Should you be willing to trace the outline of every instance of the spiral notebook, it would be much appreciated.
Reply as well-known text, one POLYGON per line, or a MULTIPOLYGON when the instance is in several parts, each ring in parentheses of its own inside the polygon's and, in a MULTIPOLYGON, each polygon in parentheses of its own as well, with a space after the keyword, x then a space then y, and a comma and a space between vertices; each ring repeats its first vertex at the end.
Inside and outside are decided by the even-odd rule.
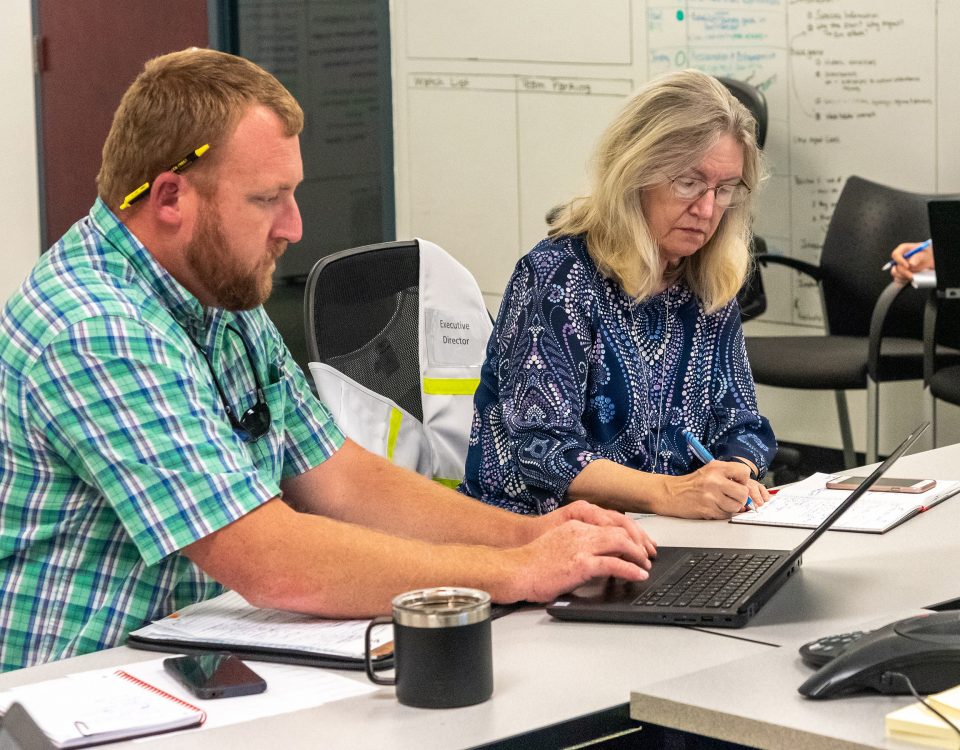
POLYGON ((203 710, 122 670, 85 673, 12 688, 6 696, 14 702, 3 709, 6 715, 14 705, 19 705, 55 748, 77 748, 171 731, 201 725, 207 717, 203 710))
MULTIPOLYGON (((826 483, 836 475, 816 473, 805 479, 782 488, 755 512, 742 513, 732 518, 731 523, 808 528, 815 528, 847 498, 849 491, 826 488, 826 483)), ((911 518, 960 493, 960 481, 938 479, 934 487, 922 493, 885 492, 867 491, 859 502, 832 525, 831 530, 882 534, 911 518)))

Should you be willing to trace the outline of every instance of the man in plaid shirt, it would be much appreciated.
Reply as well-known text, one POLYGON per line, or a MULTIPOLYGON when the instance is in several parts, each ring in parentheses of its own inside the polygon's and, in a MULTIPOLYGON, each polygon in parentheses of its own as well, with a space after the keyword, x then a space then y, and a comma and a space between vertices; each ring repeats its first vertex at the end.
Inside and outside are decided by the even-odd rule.
POLYGON ((497 601, 548 600, 596 575, 645 579, 655 547, 645 534, 623 516, 579 502, 542 518, 524 518, 477 503, 368 453, 343 435, 311 390, 263 309, 277 257, 301 237, 302 223, 293 193, 303 178, 299 142, 304 114, 278 80, 243 58, 195 48, 152 59, 124 96, 105 144, 95 206, 40 261, 0 315, 0 671, 119 645, 131 629, 232 587, 253 604, 339 617, 370 616, 388 611, 390 598, 405 590, 441 584, 483 588, 497 601))

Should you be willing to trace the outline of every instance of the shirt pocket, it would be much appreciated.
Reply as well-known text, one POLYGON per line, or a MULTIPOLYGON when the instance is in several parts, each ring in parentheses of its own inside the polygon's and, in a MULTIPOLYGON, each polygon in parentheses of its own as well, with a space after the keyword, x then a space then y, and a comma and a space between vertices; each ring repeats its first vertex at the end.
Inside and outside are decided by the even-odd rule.
POLYGON ((285 412, 286 390, 284 382, 277 382, 266 386, 263 390, 265 400, 270 412, 271 421, 269 431, 259 439, 248 444, 248 451, 262 482, 266 484, 279 486, 282 473, 285 438, 285 412))

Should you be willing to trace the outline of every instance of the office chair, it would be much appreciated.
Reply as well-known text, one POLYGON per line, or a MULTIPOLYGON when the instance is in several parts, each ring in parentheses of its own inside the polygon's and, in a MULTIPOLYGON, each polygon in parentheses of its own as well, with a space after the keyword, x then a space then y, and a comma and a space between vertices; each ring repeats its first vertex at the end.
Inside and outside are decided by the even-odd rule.
MULTIPOLYGON (((768 113, 766 99, 762 92, 750 84, 739 80, 723 77, 716 77, 730 92, 730 93, 748 109, 756 121, 756 137, 758 146, 762 149, 765 143, 768 124, 768 113)), ((758 268, 753 267, 737 296, 742 321, 757 317, 766 310, 767 303, 761 275, 758 268)), ((762 237, 755 235, 751 238, 750 252, 753 259, 767 253, 767 245, 762 237)), ((548 210, 545 215, 545 221, 548 227, 552 225, 561 207, 557 205, 548 210)))
MULTIPOLYGON (((754 234, 751 238, 750 255, 753 262, 748 275, 737 295, 741 318, 743 322, 754 319, 766 311, 767 301, 758 259, 768 253, 767 244, 762 236, 754 234)), ((762 91, 747 82, 725 77, 718 77, 719 81, 727 88, 734 97, 750 111, 756 122, 756 141, 760 149, 764 148, 768 125, 768 110, 766 98, 762 91)), ((769 468, 768 475, 773 475, 775 483, 782 484, 799 479, 801 456, 798 450, 792 447, 780 446, 769 468)))
POLYGON ((746 337, 748 356, 756 383, 787 388, 831 390, 835 392, 846 467, 857 465, 845 393, 849 389, 867 389, 867 463, 875 461, 878 453, 879 382, 917 379, 923 376, 923 314, 925 294, 914 288, 890 282, 889 274, 880 270, 894 247, 905 238, 928 237, 927 201, 933 196, 894 189, 853 175, 845 182, 827 230, 818 266, 788 257, 765 255, 757 259, 762 268, 779 264, 811 277, 820 287, 826 336, 746 337))
MULTIPOLYGON (((759 149, 764 147, 768 124, 768 112, 766 98, 762 91, 748 83, 735 79, 723 77, 716 77, 730 92, 730 93, 748 109, 756 121, 756 138, 759 149)), ((762 278, 758 267, 754 266, 750 271, 750 275, 745 281, 737 296, 742 321, 746 321, 754 318, 765 312, 767 304, 762 278)), ((750 253, 754 260, 767 253, 767 245, 762 237, 754 235, 751 240, 750 253)))
POLYGON ((757 126, 756 138, 759 149, 764 147, 768 126, 768 109, 765 94, 751 84, 736 79, 725 77, 716 78, 729 90, 731 94, 747 108, 755 118, 757 126))
POLYGON ((936 268, 936 290, 928 297, 924 321, 924 382, 930 391, 934 447, 938 447, 937 436, 937 400, 960 405, 960 363, 955 355, 960 346, 960 200, 930 201, 929 207, 930 235, 934 240, 933 249, 936 268))
POLYGON ((471 274, 439 246, 421 239, 356 247, 327 256, 316 263, 307 279, 304 310, 310 371, 319 394, 346 435, 369 450, 453 487, 462 479, 473 412, 473 399, 492 326, 481 292, 471 274))

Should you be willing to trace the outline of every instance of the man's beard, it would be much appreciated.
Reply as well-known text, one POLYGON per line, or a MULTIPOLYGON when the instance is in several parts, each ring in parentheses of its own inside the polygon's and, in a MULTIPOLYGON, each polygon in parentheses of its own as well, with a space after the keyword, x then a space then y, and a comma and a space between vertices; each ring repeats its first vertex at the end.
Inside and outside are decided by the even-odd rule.
POLYGON ((214 206, 207 206, 193 237, 185 249, 185 260, 198 279, 213 296, 216 306, 233 311, 248 310, 263 304, 268 298, 272 290, 272 264, 285 250, 288 243, 284 240, 272 240, 262 259, 251 269, 236 268, 236 261, 232 259, 227 241, 223 234, 219 213, 214 206))

